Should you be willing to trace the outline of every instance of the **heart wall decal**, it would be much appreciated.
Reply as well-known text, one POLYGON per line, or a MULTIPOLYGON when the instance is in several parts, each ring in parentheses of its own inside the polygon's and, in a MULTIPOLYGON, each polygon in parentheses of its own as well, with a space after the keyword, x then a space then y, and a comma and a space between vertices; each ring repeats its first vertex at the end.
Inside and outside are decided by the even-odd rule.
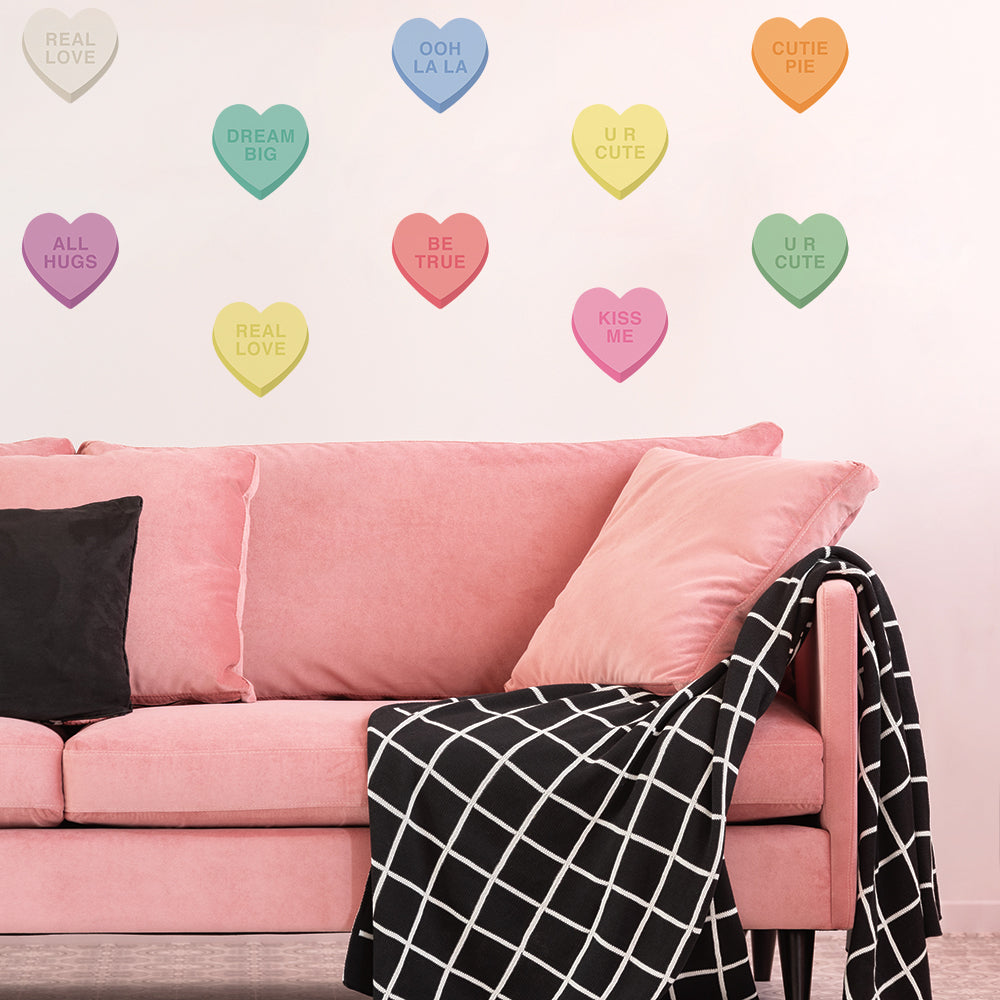
POLYGON ((22 49, 31 68, 54 92, 68 102, 73 102, 95 85, 107 71, 118 52, 118 37, 116 28, 110 17, 102 11, 92 8, 81 11, 71 18, 57 9, 47 8, 36 12, 27 22, 22 37, 22 49))
POLYGON ((482 74, 489 56, 486 35, 476 22, 463 18, 453 19, 440 28, 426 18, 415 18, 404 23, 397 31, 392 46, 393 64, 406 85, 425 103, 439 113, 448 109, 470 90, 482 74))
POLYGON ((608 289, 600 287, 588 290, 579 297, 572 313, 572 329, 579 345, 599 368, 619 383, 631 376, 651 358, 665 338, 668 322, 665 304, 657 293, 647 288, 634 288, 620 298, 608 289))
POLYGON ((831 284, 843 268, 848 252, 848 243, 844 226, 835 218, 826 214, 816 214, 799 223, 790 216, 779 213, 767 217, 758 224, 752 242, 753 259, 766 280, 788 301, 800 309, 812 301, 831 284))
POLYGON ((262 397, 276 387, 298 364, 305 352, 309 338, 305 317, 296 306, 284 302, 274 303, 261 312, 245 302, 237 302, 224 307, 217 316, 213 329, 213 342, 217 355, 225 366, 239 381, 256 395, 262 397))
POLYGON ((71 223, 58 214, 46 213, 35 218, 27 225, 22 242, 22 255, 33 276, 51 295, 68 308, 73 308, 90 295, 106 278, 117 260, 119 247, 116 231, 108 219, 96 213, 83 214, 71 223))
POLYGON ((298 167, 307 152, 309 137, 305 119, 296 108, 283 104, 275 105, 260 114, 247 105, 239 104, 225 108, 218 116, 213 130, 212 143, 217 157, 225 169, 242 187, 261 200, 277 189, 298 167))
POLYGON ((623 199, 645 181, 660 163, 667 149, 668 139, 667 127, 661 114, 653 107, 641 104, 632 106, 620 115, 607 105, 591 105, 578 115, 572 131, 573 150, 584 169, 603 187, 618 199, 623 199))
POLYGON ((800 113, 812 106, 833 86, 842 73, 848 58, 847 38, 839 24, 829 18, 816 18, 799 27, 786 18, 772 18, 759 26, 752 44, 752 57, 755 68, 768 87, 793 110, 800 113))
POLYGON ((403 276, 425 298, 437 307, 442 308, 464 291, 483 269, 488 253, 488 239, 482 223, 472 215, 458 212, 439 223, 429 215, 417 213, 406 217, 397 225, 392 242, 393 258, 403 276))

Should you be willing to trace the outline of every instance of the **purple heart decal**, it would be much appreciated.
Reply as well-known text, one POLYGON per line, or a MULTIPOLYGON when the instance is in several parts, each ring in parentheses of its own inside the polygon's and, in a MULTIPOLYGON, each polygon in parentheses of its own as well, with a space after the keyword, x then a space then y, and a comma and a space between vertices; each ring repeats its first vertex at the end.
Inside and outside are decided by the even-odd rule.
POLYGON ((108 219, 96 213, 83 214, 71 223, 55 213, 46 213, 33 219, 26 228, 22 244, 23 257, 31 273, 46 290, 68 308, 73 308, 91 294, 106 277, 114 265, 118 255, 118 241, 116 231, 108 219))

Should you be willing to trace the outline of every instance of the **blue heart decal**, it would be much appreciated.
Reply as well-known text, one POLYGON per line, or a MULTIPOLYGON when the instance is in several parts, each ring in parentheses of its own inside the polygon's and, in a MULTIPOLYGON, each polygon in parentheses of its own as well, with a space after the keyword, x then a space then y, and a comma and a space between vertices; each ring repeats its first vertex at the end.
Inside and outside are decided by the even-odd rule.
POLYGON ((488 50, 485 34, 475 21, 457 17, 440 28, 425 18, 415 18, 404 23, 397 31, 392 46, 393 63, 405 83, 422 100, 436 111, 443 112, 459 100, 478 80, 487 62, 488 50))

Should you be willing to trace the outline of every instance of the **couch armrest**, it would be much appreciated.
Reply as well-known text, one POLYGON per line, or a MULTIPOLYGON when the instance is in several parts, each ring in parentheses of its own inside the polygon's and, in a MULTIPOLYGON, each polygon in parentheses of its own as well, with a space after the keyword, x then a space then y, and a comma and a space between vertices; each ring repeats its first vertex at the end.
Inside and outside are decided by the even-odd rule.
POLYGON ((829 832, 831 857, 831 928, 848 928, 852 925, 856 898, 857 864, 857 713, 858 691, 857 668, 857 601, 854 589, 847 580, 831 580, 822 584, 817 592, 816 625, 795 660, 795 697, 824 738, 824 803, 819 815, 820 825, 829 832))

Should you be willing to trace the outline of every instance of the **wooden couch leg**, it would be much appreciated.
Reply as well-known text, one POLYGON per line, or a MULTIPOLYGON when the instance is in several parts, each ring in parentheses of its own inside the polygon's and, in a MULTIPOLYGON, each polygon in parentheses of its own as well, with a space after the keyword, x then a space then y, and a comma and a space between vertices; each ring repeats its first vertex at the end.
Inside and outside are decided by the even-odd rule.
POLYGON ((780 930, 777 935, 784 990, 785 1000, 810 1000, 812 967, 815 937, 815 930, 780 930))
POLYGON ((751 940, 752 964, 754 979, 759 982, 769 982, 771 978, 775 945, 777 934, 776 930, 751 930, 751 940))

